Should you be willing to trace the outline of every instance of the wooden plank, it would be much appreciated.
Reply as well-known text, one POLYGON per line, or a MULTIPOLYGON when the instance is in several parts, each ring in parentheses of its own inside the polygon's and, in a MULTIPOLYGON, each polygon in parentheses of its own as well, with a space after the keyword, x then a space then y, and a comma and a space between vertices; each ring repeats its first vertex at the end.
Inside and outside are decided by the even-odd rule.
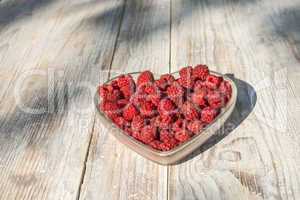
POLYGON ((101 78, 106 78, 108 74, 100 74, 100 71, 111 63, 114 46, 119 28, 123 4, 117 0, 96 2, 92 1, 71 0, 61 1, 17 1, 1 1, 0 15, 6 18, 1 18, 0 27, 0 47, 1 55, 0 59, 1 81, 0 96, 1 100, 0 107, 0 169, 0 199, 76 199, 79 194, 79 189, 82 178, 85 161, 94 122, 95 110, 92 102, 95 89, 101 78))
MULTIPOLYGON (((167 167, 158 165, 142 157, 129 149, 117 141, 110 134, 109 130, 104 130, 100 123, 100 119, 96 118, 95 127, 90 151, 87 163, 86 175, 83 182, 81 199, 161 199, 167 199, 167 167)), ((169 72, 169 49, 170 1, 142 1, 138 0, 136 1, 127 1, 124 17, 112 65, 111 76, 122 73, 140 71, 149 69, 158 74, 169 72)))
POLYGON ((300 0, 279 2, 269 0, 259 1, 223 1, 219 0, 209 1, 179 1, 172 1, 171 68, 175 72, 179 67, 191 64, 206 63, 213 69, 225 73, 233 73, 238 80, 239 94, 237 106, 232 116, 221 133, 212 139, 187 159, 170 168, 169 178, 169 199, 300 199, 299 169, 300 165, 299 150, 300 139, 299 132, 299 96, 300 88, 298 87, 300 74, 299 67, 299 35, 300 19, 298 14, 300 0))

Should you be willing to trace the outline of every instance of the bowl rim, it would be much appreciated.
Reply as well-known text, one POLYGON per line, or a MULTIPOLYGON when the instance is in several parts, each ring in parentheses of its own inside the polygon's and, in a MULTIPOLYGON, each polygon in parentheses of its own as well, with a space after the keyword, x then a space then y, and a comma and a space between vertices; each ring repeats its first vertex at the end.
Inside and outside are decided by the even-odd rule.
MULTIPOLYGON (((232 87, 232 93, 231 97, 229 101, 224 108, 221 109, 221 113, 209 124, 203 129, 202 129, 200 133, 196 134, 190 139, 188 141, 181 144, 168 151, 163 151, 157 150, 147 145, 128 135, 124 130, 120 128, 115 124, 99 109, 100 97, 98 93, 98 88, 94 97, 94 103, 98 112, 102 118, 103 118, 119 131, 120 135, 120 137, 122 133, 122 137, 126 137, 130 142, 147 152, 162 157, 167 157, 177 153, 181 151, 189 146, 193 143, 202 138, 204 134, 210 130, 210 127, 217 123, 230 108, 235 105, 237 98, 237 87, 234 81, 225 74, 221 74, 221 73, 210 70, 210 74, 216 75, 222 77, 222 78, 230 83, 232 87)), ((108 84, 112 81, 115 80, 121 76, 126 75, 136 75, 142 73, 142 71, 137 71, 139 72, 132 72, 115 76, 111 78, 100 85, 107 84, 108 84)), ((179 70, 174 72, 168 74, 174 75, 179 74, 179 70)), ((157 74, 153 74, 159 76, 161 76, 157 74)))

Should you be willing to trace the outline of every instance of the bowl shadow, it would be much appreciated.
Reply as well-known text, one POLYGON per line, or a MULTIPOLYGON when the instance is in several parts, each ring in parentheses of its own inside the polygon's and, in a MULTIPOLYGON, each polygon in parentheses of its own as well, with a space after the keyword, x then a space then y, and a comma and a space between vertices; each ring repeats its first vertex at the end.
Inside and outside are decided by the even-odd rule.
POLYGON ((171 165, 176 165, 181 164, 187 161, 192 159, 202 153, 206 151, 218 143, 227 136, 243 122, 247 118, 254 108, 257 100, 256 90, 248 83, 242 80, 235 78, 233 74, 225 74, 234 81, 237 87, 237 99, 235 107, 232 113, 221 128, 210 138, 203 144, 192 153, 188 156, 171 165))

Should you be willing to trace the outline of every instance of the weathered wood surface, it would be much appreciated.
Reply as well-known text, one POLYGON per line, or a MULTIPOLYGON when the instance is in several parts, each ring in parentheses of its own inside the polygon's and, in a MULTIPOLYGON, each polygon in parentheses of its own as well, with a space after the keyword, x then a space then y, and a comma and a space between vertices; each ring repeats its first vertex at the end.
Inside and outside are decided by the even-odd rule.
POLYGON ((244 0, 171 0, 156 1, 128 0, 1 0, 0 5, 0 193, 0 199, 209 199, 283 199, 300 199, 300 138, 299 134, 300 76, 300 1, 244 0), (101 125, 93 107, 92 96, 97 84, 106 80, 115 74, 150 69, 157 73, 176 71, 180 66, 208 63, 215 71, 234 74, 239 90, 237 107, 223 130, 185 160, 171 166, 161 166, 143 158, 116 141, 101 125))
MULTIPOLYGON (((100 125, 100 119, 96 117, 96 122, 87 163, 86 175, 83 183, 81 199, 161 199, 167 199, 167 183, 168 167, 164 166, 160 166, 150 161, 145 159, 118 142, 110 135, 109 130, 103 130, 100 125)), ((111 77, 127 72, 142 71, 148 69, 157 74, 165 73, 169 73, 169 43, 170 5, 167 0, 163 2, 155 1, 143 1, 136 0, 126 2, 122 21, 110 73, 111 77)))

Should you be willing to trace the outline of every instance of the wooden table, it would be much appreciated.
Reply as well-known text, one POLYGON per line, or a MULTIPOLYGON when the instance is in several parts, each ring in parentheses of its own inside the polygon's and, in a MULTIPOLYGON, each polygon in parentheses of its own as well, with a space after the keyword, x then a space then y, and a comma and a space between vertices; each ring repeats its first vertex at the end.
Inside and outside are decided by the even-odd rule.
POLYGON ((300 199, 300 67, 300 0, 126 0, 1 0, 0 5, 0 81, 0 199, 8 200, 17 199, 128 199, 132 200, 163 199, 224 199, 228 200, 261 199, 300 199), (238 101, 235 111, 224 127, 223 132, 210 140, 192 155, 179 163, 169 166, 161 166, 143 158, 114 139, 107 130, 102 127, 93 104, 93 96, 97 85, 115 74, 150 69, 156 73, 166 73, 187 65, 193 65, 206 62, 213 70, 234 75, 239 90, 238 101))

